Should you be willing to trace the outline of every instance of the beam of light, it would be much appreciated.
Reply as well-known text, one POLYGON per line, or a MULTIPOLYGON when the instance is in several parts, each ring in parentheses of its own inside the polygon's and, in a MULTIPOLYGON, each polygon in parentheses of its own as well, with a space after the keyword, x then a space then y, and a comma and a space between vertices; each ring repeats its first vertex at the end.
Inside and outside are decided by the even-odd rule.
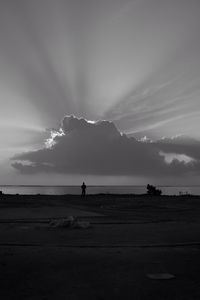
POLYGON ((18 91, 13 89, 11 92, 8 87, 4 86, 0 83, 0 98, 1 102, 0 117, 0 124, 1 128, 11 128, 11 127, 15 128, 31 130, 40 132, 45 129, 43 121, 42 116, 33 102, 18 91))
MULTIPOLYGON (((0 4, 0 39, 1 43, 0 58, 1 67, 0 74, 0 125, 2 129, 7 127, 7 132, 4 136, 4 146, 10 146, 9 139, 13 136, 14 128, 18 128, 19 134, 17 138, 13 137, 13 147, 18 143, 24 144, 24 133, 25 129, 43 134, 46 127, 56 127, 58 121, 66 114, 73 114, 91 120, 105 119, 115 121, 120 130, 129 133, 140 133, 157 132, 160 136, 188 132, 199 135, 199 115, 193 115, 200 110, 200 67, 199 16, 200 2, 195 0, 188 1, 178 0, 161 1, 157 0, 104 0, 100 1, 80 0, 74 1, 52 0, 36 1, 26 0, 2 0, 0 4)), ((55 134, 47 144, 51 145, 56 138, 55 134)), ((30 134, 35 144, 35 134, 30 134)))
MULTIPOLYGON (((26 94, 28 99, 39 107, 45 119, 59 120, 64 113, 71 113, 91 119, 106 118, 119 102, 123 103, 127 95, 132 91, 134 93, 139 87, 144 86, 144 92, 151 88, 151 82, 157 82, 161 77, 165 85, 171 76, 183 71, 182 61, 185 67, 184 49, 190 47, 187 53, 194 52, 193 46, 197 32, 199 4, 193 0, 188 4, 179 0, 162 2, 157 0, 129 1, 115 0, 101 1, 74 1, 28 1, 20 0, 18 4, 12 0, 7 2, 3 0, 0 18, 2 46, 0 57, 6 72, 7 79, 11 88, 15 85, 26 94), (180 60, 175 59, 179 53, 180 60), (168 64, 172 65, 169 71, 168 64), (191 22, 186 22, 186 17, 191 22), (15 43, 17 38, 20 43, 15 43), (194 41, 190 37, 194 35, 194 41), (174 72, 173 66, 178 72, 174 72)), ((133 108, 136 100, 133 98, 131 102, 133 108)), ((193 58, 196 60, 197 52, 193 58)))

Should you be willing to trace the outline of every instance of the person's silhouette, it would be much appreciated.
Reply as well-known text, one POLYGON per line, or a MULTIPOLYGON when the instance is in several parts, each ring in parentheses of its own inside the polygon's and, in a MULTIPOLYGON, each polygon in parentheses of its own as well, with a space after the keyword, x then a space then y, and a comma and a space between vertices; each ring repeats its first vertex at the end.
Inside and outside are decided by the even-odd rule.
POLYGON ((84 182, 83 183, 81 187, 82 191, 82 196, 85 196, 86 192, 86 186, 84 182))

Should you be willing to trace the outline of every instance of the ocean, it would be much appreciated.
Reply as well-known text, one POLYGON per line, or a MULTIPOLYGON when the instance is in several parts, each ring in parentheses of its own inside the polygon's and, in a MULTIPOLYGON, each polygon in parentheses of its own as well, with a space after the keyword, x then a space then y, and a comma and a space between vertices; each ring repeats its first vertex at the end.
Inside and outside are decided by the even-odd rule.
MULTIPOLYGON (((58 195, 70 194, 77 195, 81 193, 81 189, 80 186, 27 186, 1 185, 0 190, 5 194, 21 194, 32 195, 30 194, 58 195)), ((112 194, 142 194, 146 193, 146 186, 87 186, 87 194, 97 194, 101 193, 112 194)), ((157 188, 161 189, 163 195, 179 195, 180 193, 185 194, 200 195, 200 186, 157 186, 157 188)))

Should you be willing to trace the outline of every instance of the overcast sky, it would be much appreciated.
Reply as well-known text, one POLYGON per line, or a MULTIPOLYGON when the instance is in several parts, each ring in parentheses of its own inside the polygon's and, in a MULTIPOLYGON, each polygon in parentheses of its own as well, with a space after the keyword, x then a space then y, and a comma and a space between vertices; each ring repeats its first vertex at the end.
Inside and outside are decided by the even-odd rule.
MULTIPOLYGON (((199 179, 200 101, 200 0, 45 0, 0 0, 0 138, 0 178, 2 184, 52 184, 76 184, 84 178, 94 184, 110 183, 135 184, 144 184, 148 181, 156 183, 189 183, 197 183, 199 179), (80 166, 75 163, 84 140, 92 139, 95 144, 100 133, 99 145, 106 144, 114 152, 91 150, 95 161, 88 161, 82 152, 84 163, 80 166), (106 129, 101 131, 98 123, 94 124, 85 122, 91 125, 82 131, 82 125, 73 127, 73 134, 63 130, 63 117, 72 115, 89 120, 106 120, 111 122, 103 123, 106 129), (122 132, 138 140, 145 137, 142 141, 130 140, 126 141, 121 137, 122 132), (53 153, 46 161, 42 153, 53 153), (65 150, 69 149, 76 156, 67 155, 65 150), (115 151, 115 160, 110 159, 115 151), (50 146, 46 140, 54 141, 50 146), (110 124, 116 129, 110 131, 110 124), (104 161, 101 166, 96 161, 104 161), (96 134, 91 137, 91 130, 96 134), (62 164, 57 155, 63 159, 62 164)), ((73 118, 80 124, 79 119, 73 118)))

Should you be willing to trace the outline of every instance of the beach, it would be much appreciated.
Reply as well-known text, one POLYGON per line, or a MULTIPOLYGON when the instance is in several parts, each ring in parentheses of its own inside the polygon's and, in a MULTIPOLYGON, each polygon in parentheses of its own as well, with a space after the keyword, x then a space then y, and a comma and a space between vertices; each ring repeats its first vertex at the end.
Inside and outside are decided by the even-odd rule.
POLYGON ((0 201, 0 299, 7 299, 149 299, 200 299, 199 277, 200 265, 200 196, 176 196, 114 195, 100 194, 83 197, 75 195, 2 195, 0 201), (87 228, 68 226, 52 226, 55 222, 60 223, 71 215, 82 224, 89 224, 87 228), (171 276, 161 278, 159 276, 164 274, 171 276))

